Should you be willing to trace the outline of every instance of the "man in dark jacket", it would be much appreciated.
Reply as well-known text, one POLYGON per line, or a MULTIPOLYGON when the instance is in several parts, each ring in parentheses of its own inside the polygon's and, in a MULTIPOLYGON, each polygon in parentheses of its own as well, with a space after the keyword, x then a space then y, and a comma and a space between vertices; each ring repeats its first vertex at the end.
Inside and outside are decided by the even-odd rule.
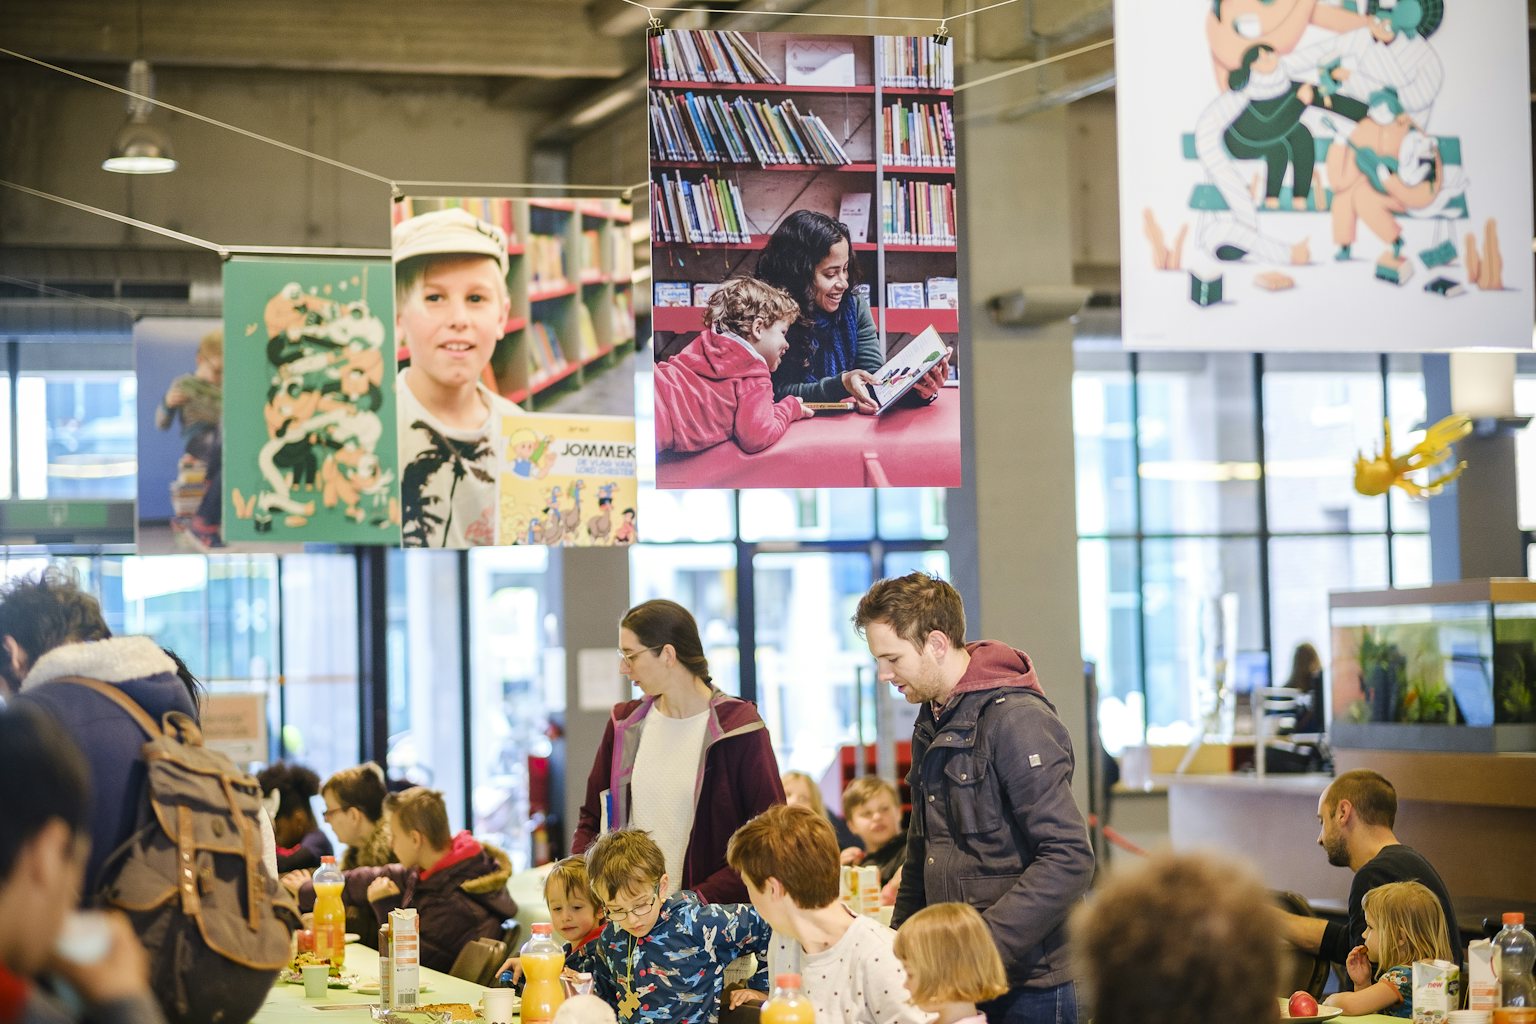
MULTIPOLYGON (((413 908, 419 912, 421 966, 448 973, 462 948, 478 938, 501 938, 506 921, 515 915, 517 907, 507 891, 511 863, 504 852, 480 844, 467 830, 452 835, 442 793, 417 786, 385 797, 384 812, 400 863, 346 870, 343 900, 350 906, 371 905, 380 923, 386 921, 391 910, 413 908)), ((305 881, 298 892, 302 911, 313 909, 313 882, 305 881)))
POLYGON ((1010 992, 981 1007, 992 1024, 1076 1023, 1077 1007, 1066 947, 1066 920, 1091 883, 1094 860, 1084 821, 1070 790, 1074 761, 1070 740, 1023 652, 990 640, 965 645, 965 612, 958 594, 949 584, 922 573, 877 582, 861 600, 853 620, 878 664, 879 678, 896 686, 910 703, 922 704, 914 730, 909 783, 913 800, 906 863, 892 922, 895 927, 928 903, 964 901, 983 913, 1007 970, 1010 992))

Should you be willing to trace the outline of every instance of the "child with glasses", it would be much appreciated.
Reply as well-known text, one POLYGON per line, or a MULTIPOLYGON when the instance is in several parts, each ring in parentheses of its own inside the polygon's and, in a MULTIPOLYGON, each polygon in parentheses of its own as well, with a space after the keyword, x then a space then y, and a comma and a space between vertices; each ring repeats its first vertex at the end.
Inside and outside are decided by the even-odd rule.
POLYGON ((704 904, 692 891, 672 891, 661 848, 643 831, 627 827, 599 837, 587 853, 588 876, 594 893, 603 903, 609 922, 594 944, 593 973, 599 995, 616 1006, 619 1022, 670 1022, 674 1024, 716 1024, 725 968, 734 960, 754 953, 760 960, 752 988, 766 988, 769 927, 750 905, 704 904))

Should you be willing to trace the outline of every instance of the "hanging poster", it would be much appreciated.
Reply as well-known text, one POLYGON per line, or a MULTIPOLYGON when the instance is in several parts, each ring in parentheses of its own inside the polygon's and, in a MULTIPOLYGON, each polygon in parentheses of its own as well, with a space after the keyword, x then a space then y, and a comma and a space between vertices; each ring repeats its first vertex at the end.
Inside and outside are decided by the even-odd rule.
POLYGON ((137 549, 142 555, 205 551, 223 546, 221 496, 223 377, 223 321, 209 318, 145 318, 135 322, 133 335, 138 396, 137 419, 137 549))
POLYGON ((674 30, 649 39, 649 53, 656 483, 661 488, 958 486, 961 481, 960 309, 957 265, 956 128, 951 48, 926 37, 833 36, 674 30))
POLYGON ((1526 7, 1514 0, 1454 4, 1440 0, 1116 0, 1116 43, 1124 339, 1136 348, 1423 351, 1473 347, 1532 347, 1532 193, 1526 7))
POLYGON ((383 261, 236 258, 225 264, 225 396, 224 532, 230 540, 302 541, 361 544, 399 544, 400 538, 395 448, 393 376, 387 372, 392 341, 389 266, 383 261))
POLYGON ((573 547, 627 546, 639 540, 634 418, 531 414, 502 417, 501 426, 506 462, 500 478, 500 535, 502 543, 573 547))
POLYGON ((635 336, 629 206, 614 200, 471 198, 407 198, 393 204, 393 250, 403 534, 405 546, 457 548, 526 542, 526 529, 508 536, 501 481, 511 459, 501 421, 532 413, 613 415, 624 418, 633 437, 635 336))

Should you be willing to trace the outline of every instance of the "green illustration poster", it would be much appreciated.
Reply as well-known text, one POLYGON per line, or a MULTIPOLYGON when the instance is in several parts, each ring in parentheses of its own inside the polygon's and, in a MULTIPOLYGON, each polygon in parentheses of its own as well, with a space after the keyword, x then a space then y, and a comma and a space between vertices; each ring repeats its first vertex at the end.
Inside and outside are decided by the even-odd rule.
POLYGON ((398 545, 400 540, 393 359, 391 268, 388 261, 255 258, 235 258, 225 265, 225 376, 224 530, 227 540, 398 545))

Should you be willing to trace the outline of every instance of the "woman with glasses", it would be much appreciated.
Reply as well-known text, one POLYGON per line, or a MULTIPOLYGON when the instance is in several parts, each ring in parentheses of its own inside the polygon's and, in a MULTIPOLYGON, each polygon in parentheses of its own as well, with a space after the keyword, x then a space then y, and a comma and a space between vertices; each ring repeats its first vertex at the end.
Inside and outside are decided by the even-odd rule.
POLYGON ((642 697, 615 705, 592 768, 572 850, 582 854, 602 832, 627 827, 646 829, 663 851, 668 876, 710 903, 744 903, 747 899, 746 887, 726 863, 726 846, 737 828, 769 806, 784 802, 784 793, 766 725, 752 703, 729 696, 713 685, 694 617, 672 600, 651 600, 631 608, 620 622, 618 655, 621 671, 642 691, 642 697))
POLYGON ((380 866, 398 861, 392 849, 389 828, 383 813, 383 805, 387 792, 383 771, 377 764, 371 762, 337 771, 322 785, 321 794, 326 807, 322 817, 345 847, 339 866, 344 870, 362 866, 380 866))

